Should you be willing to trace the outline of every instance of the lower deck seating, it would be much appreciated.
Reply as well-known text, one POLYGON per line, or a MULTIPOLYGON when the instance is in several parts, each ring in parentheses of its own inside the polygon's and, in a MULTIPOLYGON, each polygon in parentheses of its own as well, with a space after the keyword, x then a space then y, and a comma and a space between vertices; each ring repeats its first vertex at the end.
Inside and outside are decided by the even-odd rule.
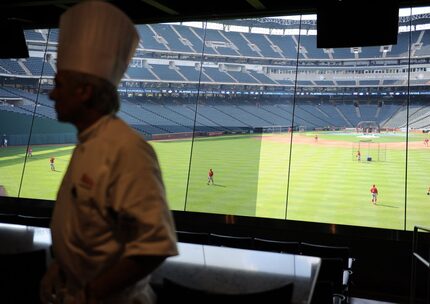
MULTIPOLYGON (((323 300, 323 293, 330 293, 332 301, 336 303, 348 303, 350 291, 354 259, 348 246, 337 246, 317 244, 306 242, 278 240, 258 237, 226 235, 214 233, 198 232, 188 232, 178 231, 178 240, 185 242, 196 243, 247 249, 259 250, 292 254, 298 254, 310 256, 316 256, 322 258, 322 262, 318 282, 318 287, 316 292, 321 294, 323 300)), ((323 304, 324 301, 314 300, 316 304, 323 304)))

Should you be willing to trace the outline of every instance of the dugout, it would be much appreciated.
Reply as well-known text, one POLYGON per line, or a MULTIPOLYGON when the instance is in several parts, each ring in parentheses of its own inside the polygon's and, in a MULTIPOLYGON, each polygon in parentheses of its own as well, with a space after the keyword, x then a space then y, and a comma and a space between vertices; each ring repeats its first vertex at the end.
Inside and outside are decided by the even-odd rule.
POLYGON ((299 131, 299 126, 295 126, 277 125, 271 125, 273 126, 268 126, 254 127, 253 129, 253 133, 257 133, 258 134, 262 133, 279 134, 284 133, 288 133, 292 131, 299 131))
POLYGON ((361 121, 357 124, 356 129, 357 133, 364 133, 362 134, 371 133, 380 133, 381 129, 379 123, 375 121, 361 121))

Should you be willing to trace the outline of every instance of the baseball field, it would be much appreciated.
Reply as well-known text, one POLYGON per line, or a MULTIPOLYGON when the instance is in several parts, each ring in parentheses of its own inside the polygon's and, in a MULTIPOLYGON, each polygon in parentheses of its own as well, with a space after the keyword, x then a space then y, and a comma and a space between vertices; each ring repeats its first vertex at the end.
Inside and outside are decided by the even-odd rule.
MULTIPOLYGON (((430 197, 427 193, 430 183, 430 148, 423 143, 428 134, 409 133, 407 142, 405 133, 391 133, 365 136, 361 134, 334 132, 303 132, 293 134, 289 133, 235 135, 164 141, 151 141, 158 155, 161 164, 169 202, 172 209, 271 218, 385 228, 411 230, 415 225, 430 226, 430 197), (370 189, 374 183, 379 191, 377 203, 372 205, 370 189), (214 184, 207 185, 207 173, 211 167, 214 172, 214 184), (356 158, 360 149, 361 159, 356 158)), ((9 195, 54 200, 62 177, 67 167, 74 146, 33 146, 33 156, 27 157, 25 146, 0 148, 0 184, 4 185, 9 195), (49 161, 50 157, 55 157, 56 171, 51 171, 49 161)))

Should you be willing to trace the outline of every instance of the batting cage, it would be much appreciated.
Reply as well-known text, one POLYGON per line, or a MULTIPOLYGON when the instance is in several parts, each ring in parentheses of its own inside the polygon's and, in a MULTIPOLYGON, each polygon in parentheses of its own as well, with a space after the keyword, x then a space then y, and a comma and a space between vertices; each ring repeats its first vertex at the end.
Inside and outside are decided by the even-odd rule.
POLYGON ((365 161, 369 162, 374 161, 386 161, 386 152, 387 148, 385 143, 374 142, 371 140, 360 140, 359 142, 353 143, 352 148, 352 160, 359 161, 365 161))

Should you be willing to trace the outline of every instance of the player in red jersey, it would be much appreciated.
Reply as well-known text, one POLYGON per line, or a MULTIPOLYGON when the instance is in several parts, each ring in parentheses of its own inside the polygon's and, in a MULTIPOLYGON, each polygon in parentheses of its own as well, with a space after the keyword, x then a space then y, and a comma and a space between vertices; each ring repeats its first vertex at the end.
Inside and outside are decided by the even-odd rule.
POLYGON ((372 197, 372 203, 375 204, 376 204, 377 201, 378 191, 377 187, 374 185, 373 185, 370 190, 372 197))
POLYGON ((213 177, 214 173, 212 169, 209 169, 208 176, 208 184, 207 182, 208 186, 210 183, 214 184, 214 182, 213 177))

